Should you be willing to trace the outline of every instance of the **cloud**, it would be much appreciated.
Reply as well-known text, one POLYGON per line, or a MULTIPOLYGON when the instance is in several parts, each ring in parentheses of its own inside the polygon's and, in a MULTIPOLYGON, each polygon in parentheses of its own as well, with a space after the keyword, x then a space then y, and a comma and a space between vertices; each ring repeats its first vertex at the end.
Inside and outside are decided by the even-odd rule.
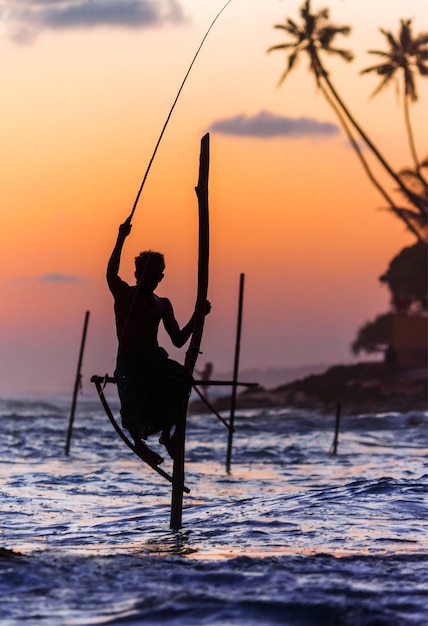
POLYGON ((308 137, 330 136, 338 134, 340 131, 338 126, 329 122, 321 122, 313 118, 302 117, 294 118, 276 115, 266 111, 262 111, 256 115, 247 117, 243 113, 231 118, 216 121, 211 125, 210 130, 214 132, 231 135, 264 138, 287 137, 295 138, 308 137))
POLYGON ((76 283, 85 281, 86 279, 78 276, 62 274, 57 272, 52 272, 43 275, 37 276, 12 277, 8 280, 13 283, 18 284, 25 283, 23 284, 40 283, 76 283))
POLYGON ((91 28, 103 26, 139 29, 159 26, 168 22, 178 23, 184 20, 184 15, 178 0, 0 0, 0 20, 4 22, 9 33, 16 42, 27 43, 33 40, 37 34, 43 30, 59 30, 83 28, 91 28))
POLYGON ((49 273, 39 277, 37 280, 41 282, 63 283, 80 282, 81 280, 79 277, 71 275, 66 275, 58 273, 49 273))

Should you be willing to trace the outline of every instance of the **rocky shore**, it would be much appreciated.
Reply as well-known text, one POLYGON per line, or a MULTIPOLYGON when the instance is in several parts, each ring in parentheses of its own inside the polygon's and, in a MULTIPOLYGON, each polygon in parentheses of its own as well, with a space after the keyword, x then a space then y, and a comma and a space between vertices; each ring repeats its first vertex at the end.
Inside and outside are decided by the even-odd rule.
MULTIPOLYGON (((341 403, 342 413, 349 415, 371 412, 408 411, 416 410, 421 411, 428 411, 427 390, 427 367, 412 368, 378 362, 370 362, 353 365, 337 365, 320 374, 312 375, 272 389, 260 387, 246 389, 237 395, 237 408, 280 407, 312 408, 325 412, 334 412, 339 401, 341 403)), ((212 401, 212 406, 217 410, 227 410, 230 406, 230 397, 222 397, 212 401)), ((191 402, 191 411, 195 412, 207 409, 201 401, 191 402)))

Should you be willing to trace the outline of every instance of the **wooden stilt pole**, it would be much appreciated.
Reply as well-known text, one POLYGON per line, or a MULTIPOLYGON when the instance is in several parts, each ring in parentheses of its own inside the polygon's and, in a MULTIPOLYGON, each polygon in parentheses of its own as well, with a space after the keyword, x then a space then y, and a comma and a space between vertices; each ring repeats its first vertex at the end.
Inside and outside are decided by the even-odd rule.
POLYGON ((341 404, 339 401, 337 404, 336 410, 335 431, 335 432, 331 455, 336 455, 337 453, 338 442, 339 434, 340 422, 341 408, 341 404))
MULTIPOLYGON (((209 152, 209 133, 201 139, 199 175, 196 193, 198 198, 199 216, 199 241, 198 264, 198 287, 194 318, 194 327, 189 347, 186 353, 185 368, 188 374, 192 376, 198 355, 202 336, 206 311, 206 304, 208 288, 209 235, 208 198, 209 152)), ((173 479, 170 524, 170 529, 179 530, 182 526, 183 491, 184 483, 184 460, 185 446, 186 414, 176 426, 176 447, 173 468, 173 479)))
POLYGON ((81 368, 85 343, 90 312, 86 311, 79 355, 78 363, 74 387, 71 409, 69 419, 67 438, 65 448, 65 454, 68 455, 69 454, 75 410, 76 406, 77 399, 77 395, 79 390, 81 379, 81 368))
POLYGON ((239 360, 240 352, 240 345, 242 322, 243 299, 244 287, 244 280, 245 276, 241 272, 240 277, 238 315, 236 339, 234 365, 232 391, 229 424, 228 440, 226 460, 226 471, 230 473, 232 450, 235 412, 238 381, 239 360))

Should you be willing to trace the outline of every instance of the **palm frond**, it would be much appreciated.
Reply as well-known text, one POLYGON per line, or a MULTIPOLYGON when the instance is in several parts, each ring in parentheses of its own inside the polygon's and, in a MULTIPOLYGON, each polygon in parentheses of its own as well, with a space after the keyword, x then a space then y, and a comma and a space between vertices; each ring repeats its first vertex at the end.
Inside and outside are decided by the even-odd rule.
POLYGON ((408 49, 409 45, 412 41, 412 35, 411 20, 400 20, 401 25, 401 29, 399 34, 399 38, 402 49, 404 50, 408 49))
POLYGON ((292 28, 287 24, 275 24, 274 27, 274 29, 282 30, 293 36, 297 36, 298 32, 297 26, 296 29, 292 28))
POLYGON ((421 76, 426 77, 424 76, 428 76, 428 66, 425 65, 423 61, 417 61, 416 64, 419 72, 421 76))
POLYGON ((367 50, 367 52, 371 54, 385 57, 390 58, 390 54, 387 52, 382 51, 378 50, 367 50))
POLYGON ((285 69, 281 75, 276 87, 280 87, 290 73, 298 62, 298 51, 294 51, 296 52, 292 53, 288 56, 288 60, 287 65, 285 69))
MULTIPOLYGON (((398 207, 393 211, 400 216, 404 222, 412 224, 423 240, 427 242, 427 216, 419 214, 406 207, 398 207)), ((387 208, 388 211, 393 209, 387 208)))
POLYGON ((388 41, 392 50, 396 51, 400 49, 400 47, 398 43, 393 35, 390 31, 385 31, 382 29, 379 30, 384 34, 388 41))
POLYGON ((407 66, 404 70, 404 74, 405 94, 413 102, 417 102, 418 98, 416 87, 413 74, 411 70, 407 66))
POLYGON ((424 160, 419 163, 417 168, 404 168, 400 170, 399 174, 413 193, 419 197, 427 202, 428 185, 421 171, 423 169, 428 167, 428 156, 424 160))
POLYGON ((383 79, 372 93, 370 94, 370 98, 373 98, 381 92, 386 86, 390 84, 390 83, 393 79, 393 74, 386 74, 383 79))
MULTIPOLYGON (((421 48, 423 49, 425 45, 426 47, 428 44, 428 33, 426 32, 422 32, 413 40, 413 44, 417 49, 421 48)), ((425 52, 426 54, 426 49, 425 52)))
POLYGON ((347 62, 352 62, 354 58, 354 55, 351 50, 330 47, 328 48, 323 48, 323 52, 330 55, 337 55, 339 56, 347 62))
POLYGON ((279 44, 272 46, 269 48, 268 48, 266 52, 269 53, 275 50, 284 50, 292 48, 296 47, 295 46, 295 44, 291 44, 283 43, 284 44, 279 44))
POLYGON ((328 8, 326 7, 321 9, 320 9, 316 15, 317 19, 317 21, 326 21, 328 20, 330 16, 330 12, 328 8))
POLYGON ((375 64, 377 65, 370 66, 366 68, 365 68, 359 72, 360 74, 361 75, 369 73, 374 72, 378 73, 379 69, 380 68, 384 66, 386 64, 375 64))

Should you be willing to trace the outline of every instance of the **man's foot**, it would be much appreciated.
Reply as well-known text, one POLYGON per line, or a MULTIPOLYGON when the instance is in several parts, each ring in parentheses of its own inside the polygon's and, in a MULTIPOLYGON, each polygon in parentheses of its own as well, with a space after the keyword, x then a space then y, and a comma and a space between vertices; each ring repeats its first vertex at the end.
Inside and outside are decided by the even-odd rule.
POLYGON ((151 449, 142 441, 138 439, 134 441, 135 450, 149 465, 156 466, 160 465, 165 460, 161 456, 151 449))
POLYGON ((174 459, 175 457, 175 445, 176 447, 175 434, 171 436, 169 431, 163 431, 159 440, 160 444, 165 446, 166 449, 171 458, 174 459))

